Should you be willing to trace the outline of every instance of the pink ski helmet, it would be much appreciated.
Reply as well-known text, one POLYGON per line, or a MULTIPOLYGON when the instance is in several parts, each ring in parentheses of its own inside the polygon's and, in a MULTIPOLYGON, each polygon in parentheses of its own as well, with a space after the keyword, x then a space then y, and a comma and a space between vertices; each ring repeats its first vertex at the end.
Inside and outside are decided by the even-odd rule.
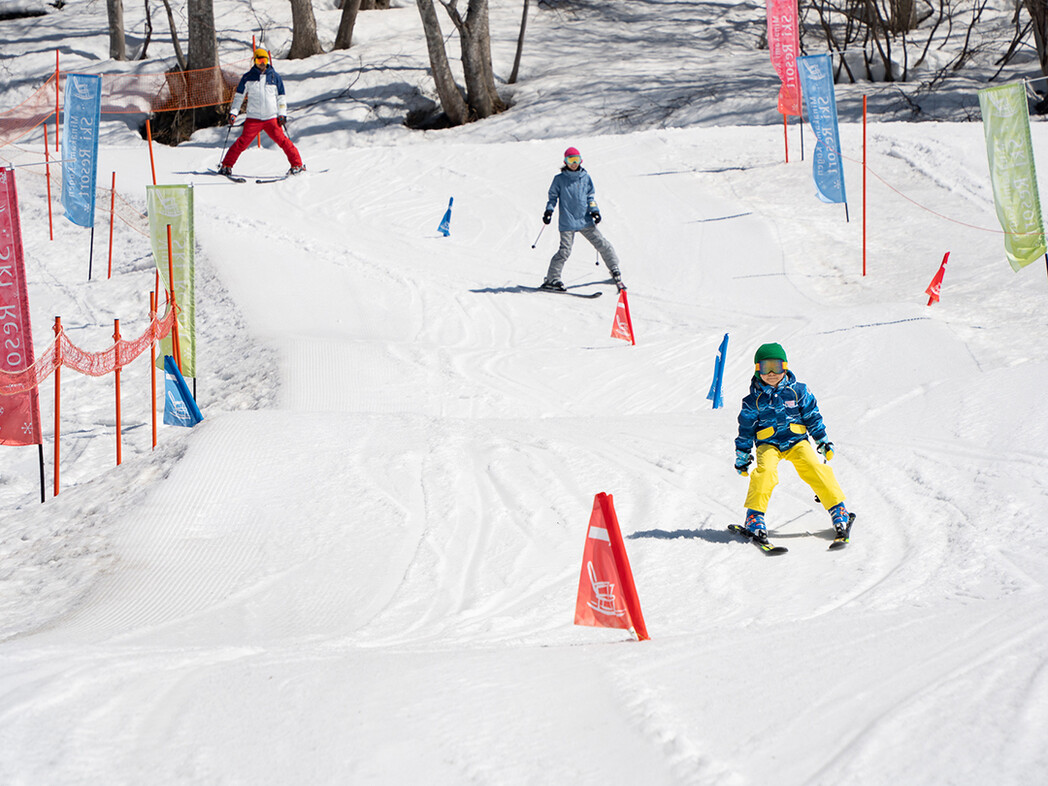
POLYGON ((569 158, 577 158, 579 163, 581 164, 582 158, 580 153, 577 148, 573 147, 568 147, 564 153, 564 159, 567 164, 569 158))

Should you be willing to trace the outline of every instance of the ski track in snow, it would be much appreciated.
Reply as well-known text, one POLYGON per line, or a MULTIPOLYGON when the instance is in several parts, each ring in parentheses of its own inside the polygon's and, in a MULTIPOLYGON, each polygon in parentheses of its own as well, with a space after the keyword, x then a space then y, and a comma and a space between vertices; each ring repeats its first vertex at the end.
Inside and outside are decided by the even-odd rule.
MULTIPOLYGON (((126 370, 125 465, 113 470, 109 382, 66 375, 62 494, 44 506, 17 503, 0 536, 0 758, 2 783, 522 783, 782 784, 1031 783, 1047 769, 1048 681, 1043 652, 1048 555, 1042 545, 1048 429, 1039 413, 1044 377, 1043 279, 1002 262, 999 235, 969 230, 994 225, 981 127, 873 124, 871 168, 891 183, 870 179, 868 277, 860 276, 859 162, 845 156, 852 212, 815 202, 807 163, 782 165, 779 125, 605 133, 729 111, 724 95, 698 89, 681 104, 663 100, 687 70, 679 65, 636 93, 523 80, 518 97, 547 132, 535 141, 512 141, 513 112, 457 132, 375 131, 384 95, 344 116, 303 120, 302 151, 328 169, 273 184, 196 188, 202 424, 188 433, 164 428, 156 452, 148 446, 147 367, 126 370), (741 518, 745 483, 731 468, 735 419, 759 342, 783 342, 799 377, 814 389, 838 452, 833 466, 858 517, 849 548, 830 554, 828 516, 787 466, 769 512, 771 537, 791 552, 771 560, 725 530, 741 518), (576 133, 627 282, 638 345, 609 338, 615 293, 588 243, 578 238, 564 280, 608 293, 595 302, 514 291, 540 282, 557 241, 554 225, 534 243, 547 189, 565 140, 540 108, 577 98, 576 133), (622 632, 571 625, 586 523, 596 491, 613 493, 652 641, 636 645, 622 632), (718 345, 729 334, 723 410, 705 401, 718 345), (945 251, 951 252, 942 302, 928 309, 923 292, 945 251), (310 124, 349 121, 340 150, 310 124), (449 239, 435 231, 449 197, 455 198, 449 239)), ((78 344, 102 347, 116 315, 131 336, 153 276, 144 238, 122 238, 115 281, 80 286, 83 235, 42 236, 41 183, 20 182, 30 259, 37 331, 57 312, 78 344)), ((672 1, 644 24, 640 4, 602 4, 635 68, 648 68, 651 35, 727 47, 722 30, 684 26, 724 15, 724 8, 672 1)), ((544 9, 534 40, 568 51, 597 6, 588 2, 544 9)), ((157 150, 160 180, 213 165, 218 129, 181 148, 157 150)), ((143 146, 135 140, 103 150, 130 195, 144 190, 143 146)), ((361 44, 411 64, 387 33, 418 25, 411 8, 400 8, 378 32, 360 19, 361 44)), ((243 171, 279 171, 284 158, 271 148, 245 152, 243 171)), ((765 52, 731 77, 725 93, 767 73, 765 52)), ((758 39, 748 8, 731 6, 729 17, 758 39)), ((35 477, 35 458, 18 456, 9 475, 35 477)), ((844 147, 859 150, 861 127, 842 124, 844 147)), ((287 22, 256 6, 272 36, 287 22)), ((512 50, 515 33, 495 37, 496 58, 512 50)))

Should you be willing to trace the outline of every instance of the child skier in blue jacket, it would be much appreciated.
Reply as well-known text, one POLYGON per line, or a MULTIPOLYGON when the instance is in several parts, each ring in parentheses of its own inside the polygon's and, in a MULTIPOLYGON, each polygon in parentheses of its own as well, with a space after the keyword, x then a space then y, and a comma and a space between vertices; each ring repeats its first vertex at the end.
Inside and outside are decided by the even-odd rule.
POLYGON ((793 464, 799 476, 810 486, 829 513, 838 537, 846 537, 852 517, 844 506, 845 496, 828 464, 820 462, 816 450, 829 461, 834 455, 833 444, 827 438, 826 429, 815 398, 788 368, 786 353, 778 343, 760 345, 754 356, 755 370, 748 395, 744 398, 738 419, 739 429, 735 442, 736 454, 735 468, 740 475, 746 475, 753 458, 751 450, 756 443, 756 466, 751 475, 745 503, 747 509, 745 525, 759 543, 768 543, 764 518, 772 492, 778 481, 778 463, 783 458, 793 464), (816 449, 812 447, 809 436, 816 442, 816 449))
POLYGON ((571 252, 575 233, 579 232, 596 248, 611 273, 613 279, 620 290, 625 289, 621 276, 618 258, 613 247, 594 226, 602 220, 596 200, 594 185, 588 173, 581 167, 582 159, 578 150, 571 146, 564 152, 564 166, 554 178, 548 192, 548 200, 543 217, 544 224, 550 225, 554 208, 560 203, 558 223, 560 242, 558 250, 550 262, 546 276, 541 288, 561 291, 565 290, 561 277, 563 268, 571 252))

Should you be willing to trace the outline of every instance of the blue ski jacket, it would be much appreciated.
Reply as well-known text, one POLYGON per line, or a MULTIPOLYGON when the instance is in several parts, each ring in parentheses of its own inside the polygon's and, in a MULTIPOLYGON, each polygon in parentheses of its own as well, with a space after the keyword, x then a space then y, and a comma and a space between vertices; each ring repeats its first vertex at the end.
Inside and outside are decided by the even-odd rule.
POLYGON ((552 211, 560 200, 558 222, 559 231, 578 231, 595 225, 589 213, 599 211, 595 198, 594 186, 590 177, 583 167, 573 171, 565 167, 554 178, 549 189, 546 210, 552 211))
POLYGON ((253 66, 240 80, 230 111, 232 115, 237 116, 246 96, 247 102, 246 116, 250 119, 267 120, 287 115, 287 109, 284 85, 281 78, 271 65, 263 72, 253 66))
POLYGON ((793 372, 787 369, 785 377, 774 387, 767 385, 756 375, 752 378, 749 393, 743 400, 738 420, 739 430, 735 443, 737 450, 750 451, 754 444, 772 444, 782 452, 810 436, 818 443, 826 440, 826 429, 815 398, 804 384, 797 381, 793 372))

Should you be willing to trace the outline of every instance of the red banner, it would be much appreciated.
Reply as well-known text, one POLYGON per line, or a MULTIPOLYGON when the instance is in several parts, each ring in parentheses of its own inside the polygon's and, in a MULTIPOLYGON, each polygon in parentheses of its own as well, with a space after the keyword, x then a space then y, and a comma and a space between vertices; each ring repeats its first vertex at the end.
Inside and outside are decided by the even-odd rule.
POLYGON ((778 98, 778 111, 784 115, 801 116, 801 85, 796 61, 799 51, 798 0, 767 0, 767 38, 772 64, 782 83, 778 98))
POLYGON ((648 640, 648 636, 612 500, 608 494, 596 494, 588 528, 581 573, 579 582, 574 624, 598 627, 633 629, 639 640, 648 640))
MULTIPOLYGON (((34 365, 34 357, 24 262, 24 258, 14 170, 0 168, 0 371, 11 373, 23 371, 34 365)), ((0 445, 33 445, 42 443, 39 411, 38 388, 0 397, 0 445)))

